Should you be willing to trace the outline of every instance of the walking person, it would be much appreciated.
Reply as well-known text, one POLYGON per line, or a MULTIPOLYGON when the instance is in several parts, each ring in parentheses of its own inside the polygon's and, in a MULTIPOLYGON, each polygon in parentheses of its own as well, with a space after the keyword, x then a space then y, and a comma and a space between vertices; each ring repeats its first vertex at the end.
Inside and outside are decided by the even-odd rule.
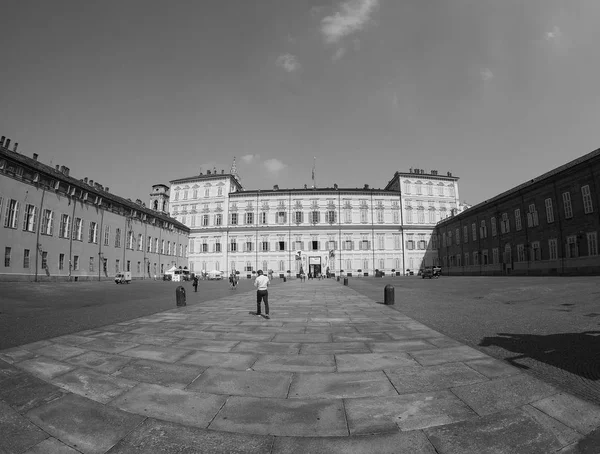
POLYGON ((265 311, 264 318, 269 319, 268 290, 269 281, 268 277, 264 275, 262 270, 258 270, 257 273, 258 275, 254 282, 254 286, 257 287, 257 307, 256 316, 262 316, 261 311, 261 301, 264 301, 265 311))
POLYGON ((193 279, 193 282, 194 292, 197 292, 198 284, 198 277, 195 275, 193 279))

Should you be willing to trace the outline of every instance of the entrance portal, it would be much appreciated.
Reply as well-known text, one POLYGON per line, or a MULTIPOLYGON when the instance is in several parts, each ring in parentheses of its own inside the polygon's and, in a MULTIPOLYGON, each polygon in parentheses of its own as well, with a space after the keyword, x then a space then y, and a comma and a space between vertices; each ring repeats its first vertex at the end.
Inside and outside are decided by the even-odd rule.
POLYGON ((309 257, 309 271, 312 275, 314 277, 321 273, 321 257, 316 257, 312 256, 314 257, 309 257))
POLYGON ((313 276, 317 276, 320 272, 321 274, 321 265, 310 265, 310 274, 311 272, 313 276))

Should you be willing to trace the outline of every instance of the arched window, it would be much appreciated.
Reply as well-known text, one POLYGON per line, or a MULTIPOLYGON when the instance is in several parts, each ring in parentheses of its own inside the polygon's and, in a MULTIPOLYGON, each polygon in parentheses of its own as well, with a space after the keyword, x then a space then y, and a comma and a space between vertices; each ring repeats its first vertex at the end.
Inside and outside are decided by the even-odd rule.
POLYGON ((166 211, 166 201, 163 201, 162 206, 162 211, 166 211))
POLYGON ((505 245, 504 256, 504 263, 508 263, 506 264, 512 263, 512 255, 510 242, 505 245))
POLYGON ((279 269, 280 271, 284 271, 285 269, 285 265, 283 260, 279 261, 279 269))
POLYGON ((156 212, 158 209, 158 200, 155 200, 153 204, 153 208, 156 212))

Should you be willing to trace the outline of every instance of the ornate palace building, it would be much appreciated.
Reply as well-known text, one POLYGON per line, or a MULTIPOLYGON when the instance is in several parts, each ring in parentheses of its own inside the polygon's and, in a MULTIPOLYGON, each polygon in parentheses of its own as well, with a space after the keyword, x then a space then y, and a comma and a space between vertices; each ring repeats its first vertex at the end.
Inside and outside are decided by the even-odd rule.
POLYGON ((17 152, 17 142, 10 150, 10 139, 3 136, 0 141, 0 246, 5 259, 0 265, 0 280, 20 280, 27 281, 113 279, 116 272, 129 271, 134 279, 158 276, 173 266, 187 266, 187 252, 189 228, 169 217, 167 187, 163 185, 154 186, 151 198, 153 209, 149 208, 140 200, 134 202, 111 193, 108 188, 87 178, 79 179, 72 178, 68 167, 57 165, 53 167, 43 164, 35 153, 30 157, 17 152))
POLYGON ((320 187, 287 189, 276 186, 268 190, 244 190, 236 171, 235 164, 229 173, 213 171, 171 181, 169 207, 170 216, 190 228, 189 259, 190 270, 195 272, 217 270, 228 273, 235 269, 242 275, 249 275, 259 269, 283 276, 288 274, 329 272, 335 275, 373 275, 378 271, 389 274, 439 263, 437 245, 431 236, 437 222, 458 210, 458 179, 449 172, 445 175, 413 168, 408 172, 396 172, 384 189, 373 189, 366 185, 361 188, 320 187))

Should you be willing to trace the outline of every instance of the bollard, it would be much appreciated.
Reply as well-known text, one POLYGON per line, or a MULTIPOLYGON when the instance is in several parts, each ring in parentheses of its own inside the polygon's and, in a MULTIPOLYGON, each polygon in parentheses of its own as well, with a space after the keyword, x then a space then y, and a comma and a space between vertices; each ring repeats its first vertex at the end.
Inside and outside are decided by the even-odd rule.
POLYGON ((283 282, 286 282, 286 278, 284 275, 283 280, 283 282))
POLYGON ((389 284, 385 286, 384 291, 384 304, 387 305, 394 305, 394 294, 395 290, 393 286, 389 284))
POLYGON ((186 305, 186 299, 185 288, 182 286, 178 286, 176 289, 176 303, 177 307, 187 306, 186 305))
POLYGON ((337 276, 337 282, 341 281, 340 280, 340 276, 337 276))
POLYGON ((346 277, 344 277, 343 285, 348 286, 348 278, 346 277))

